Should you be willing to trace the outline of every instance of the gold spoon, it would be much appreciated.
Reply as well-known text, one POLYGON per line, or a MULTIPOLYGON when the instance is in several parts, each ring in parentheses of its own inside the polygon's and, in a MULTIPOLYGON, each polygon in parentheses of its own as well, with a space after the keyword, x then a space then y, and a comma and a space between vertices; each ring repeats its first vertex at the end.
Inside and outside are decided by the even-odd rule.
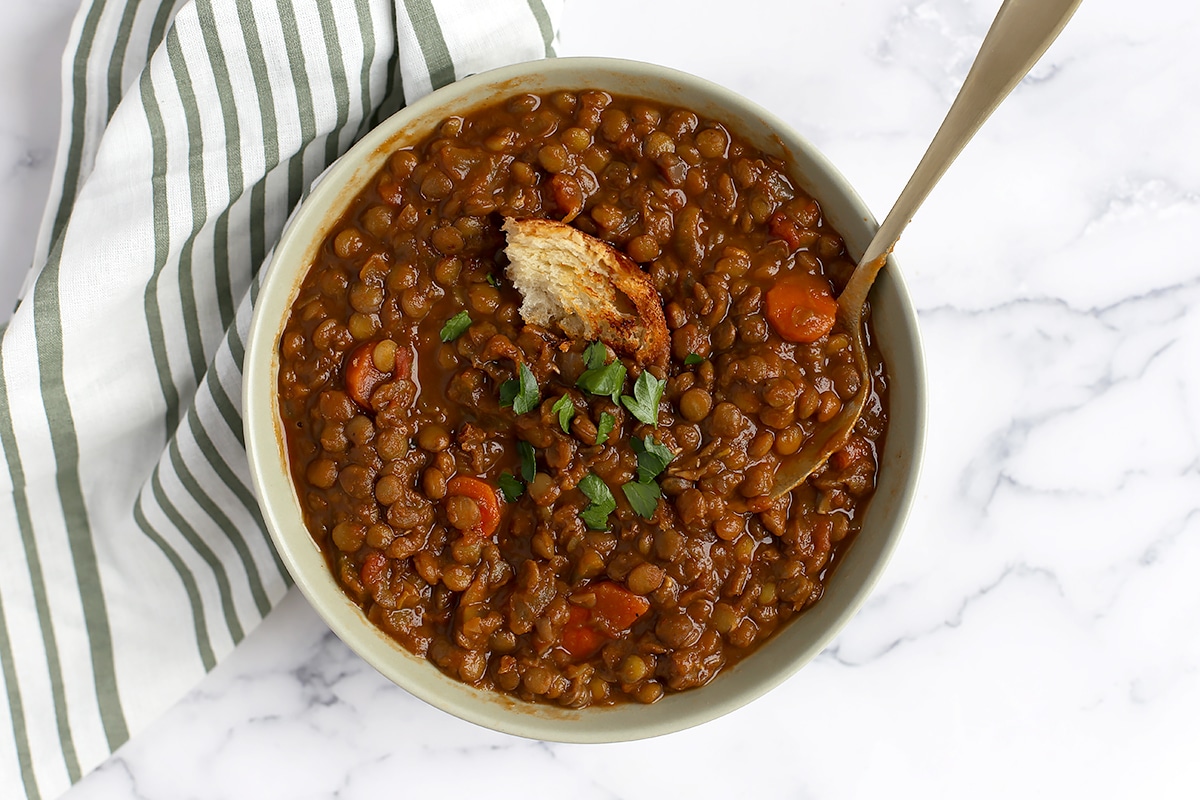
POLYGON ((1071 17, 1081 0, 1005 0, 994 20, 961 89, 942 124, 909 181, 871 241, 837 301, 838 318, 849 337, 855 365, 863 380, 858 393, 832 418, 818 428, 799 451, 782 463, 777 473, 771 495, 774 500, 790 491, 823 466, 829 457, 843 447, 863 411, 872 390, 864 340, 863 311, 869 290, 902 232, 942 175, 992 112, 1030 70, 1071 17))

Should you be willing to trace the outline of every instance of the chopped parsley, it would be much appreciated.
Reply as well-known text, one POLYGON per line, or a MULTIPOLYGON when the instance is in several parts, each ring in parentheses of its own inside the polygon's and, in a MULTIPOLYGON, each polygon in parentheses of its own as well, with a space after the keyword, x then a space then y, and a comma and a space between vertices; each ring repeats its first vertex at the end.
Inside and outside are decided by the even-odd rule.
POLYGON ((604 481, 593 473, 589 473, 579 481, 578 487, 591 502, 580 514, 580 518, 592 530, 605 530, 608 526, 608 517, 616 508, 616 501, 611 491, 604 481))
POLYGON ((601 412, 599 421, 597 428, 595 444, 600 445, 606 441, 614 428, 616 420, 614 416, 605 411, 601 412))
POLYGON ((694 366, 702 363, 706 360, 701 356, 693 352, 686 356, 683 363, 688 366, 694 366))
POLYGON ((585 365, 587 369, 594 369, 604 366, 607 361, 607 349, 601 341, 596 341, 589 344, 585 349, 583 354, 585 365))
POLYGON ((440 332, 440 338, 442 342, 449 342, 455 340, 465 332, 470 326, 472 321, 468 312, 464 310, 449 318, 443 326, 440 332))
POLYGON ((642 483, 650 483, 665 470, 674 457, 670 450, 648 434, 643 440, 635 437, 630 440, 631 446, 636 455, 638 464, 637 471, 638 481, 642 483))
POLYGON ((528 366, 523 363, 519 365, 518 377, 504 382, 500 388, 500 406, 505 407, 511 406, 515 414, 524 414, 535 409, 540 401, 540 395, 536 380, 528 366))
POLYGON ((532 481, 536 472, 536 460, 533 446, 529 443, 525 441, 518 441, 518 450, 520 458, 520 469, 521 475, 527 483, 532 481))
POLYGON ((621 403, 640 421, 657 427, 659 404, 666 386, 666 381, 658 379, 647 370, 641 373, 635 382, 633 398, 627 395, 620 398, 621 403))
POLYGON ((618 360, 614 360, 611 364, 585 370, 579 377, 576 382, 577 387, 595 396, 609 396, 614 403, 618 403, 626 379, 626 367, 618 360))
POLYGON ((568 395, 564 394, 552 407, 552 410, 558 414, 559 423, 561 428, 564 433, 569 434, 570 421, 574 416, 576 412, 575 406, 568 395))
POLYGON ((637 457, 637 480, 626 483, 621 488, 634 511, 646 519, 651 519, 656 511, 661 489, 656 479, 665 469, 674 457, 670 450, 649 435, 643 439, 633 438, 629 442, 637 457))
POLYGON ((505 471, 500 474, 498 481, 499 487, 506 501, 510 503, 515 502, 524 493, 525 485, 518 479, 509 472, 505 471))
POLYGON ((652 481, 647 483, 632 481, 624 484, 621 488, 634 511, 647 520, 652 518, 657 508, 657 503, 661 495, 661 490, 658 484, 652 481))

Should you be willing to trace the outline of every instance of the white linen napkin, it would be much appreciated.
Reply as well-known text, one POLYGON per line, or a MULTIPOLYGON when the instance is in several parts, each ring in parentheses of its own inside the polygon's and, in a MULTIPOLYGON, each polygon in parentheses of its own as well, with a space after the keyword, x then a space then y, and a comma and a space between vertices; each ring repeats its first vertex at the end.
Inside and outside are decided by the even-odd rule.
POLYGON ((496 66, 551 55, 562 0, 186 0, 83 0, 63 61, 64 104, 55 178, 26 292, 0 344, 0 798, 56 797, 189 690, 262 619, 290 583, 267 537, 249 482, 240 419, 241 360, 260 270, 288 215, 314 178, 371 126, 401 106, 452 80, 496 66))

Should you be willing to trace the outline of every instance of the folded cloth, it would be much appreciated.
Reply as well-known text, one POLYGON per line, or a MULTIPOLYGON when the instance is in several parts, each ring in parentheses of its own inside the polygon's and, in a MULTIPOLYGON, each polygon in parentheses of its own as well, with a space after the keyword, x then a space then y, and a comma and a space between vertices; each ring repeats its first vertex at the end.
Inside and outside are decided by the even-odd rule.
POLYGON ((63 130, 52 191, 28 288, 0 342, 0 703, 0 798, 57 796, 190 689, 262 619, 287 590, 289 579, 270 543, 249 484, 240 419, 241 360, 259 272, 290 211, 316 176, 370 127, 400 106, 454 79, 499 65, 550 56, 562 0, 189 0, 180 4, 145 0, 85 0, 73 27, 64 62, 63 130))

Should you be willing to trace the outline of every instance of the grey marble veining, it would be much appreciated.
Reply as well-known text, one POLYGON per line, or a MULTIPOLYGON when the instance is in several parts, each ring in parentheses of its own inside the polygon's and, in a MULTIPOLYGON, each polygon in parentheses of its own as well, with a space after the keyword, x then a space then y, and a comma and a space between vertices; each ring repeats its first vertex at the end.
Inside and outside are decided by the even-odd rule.
MULTIPOLYGON (((1089 0, 1054 46, 964 153, 906 232, 896 252, 920 315, 930 378, 930 428, 924 477, 904 540, 871 600, 829 649, 768 697, 704 727, 645 742, 595 747, 531 742, 480 729, 435 710, 386 682, 335 638, 295 592, 179 705, 72 790, 68 798, 355 798, 442 793, 600 798, 677 797, 1129 797, 1200 797, 1200 591, 1200 167, 1200 52, 1200 10, 1192 3, 1129 4, 1089 0)), ((601 4, 568 3, 559 53, 639 57, 695 72, 743 93, 788 120, 836 163, 881 218, 916 163, 961 83, 998 3, 959 0, 743 3, 614 0, 601 4)), ((5 311, 29 260, 57 137, 58 59, 73 3, 9 4, 11 22, 0 35, 0 254, 0 311, 5 311)))

